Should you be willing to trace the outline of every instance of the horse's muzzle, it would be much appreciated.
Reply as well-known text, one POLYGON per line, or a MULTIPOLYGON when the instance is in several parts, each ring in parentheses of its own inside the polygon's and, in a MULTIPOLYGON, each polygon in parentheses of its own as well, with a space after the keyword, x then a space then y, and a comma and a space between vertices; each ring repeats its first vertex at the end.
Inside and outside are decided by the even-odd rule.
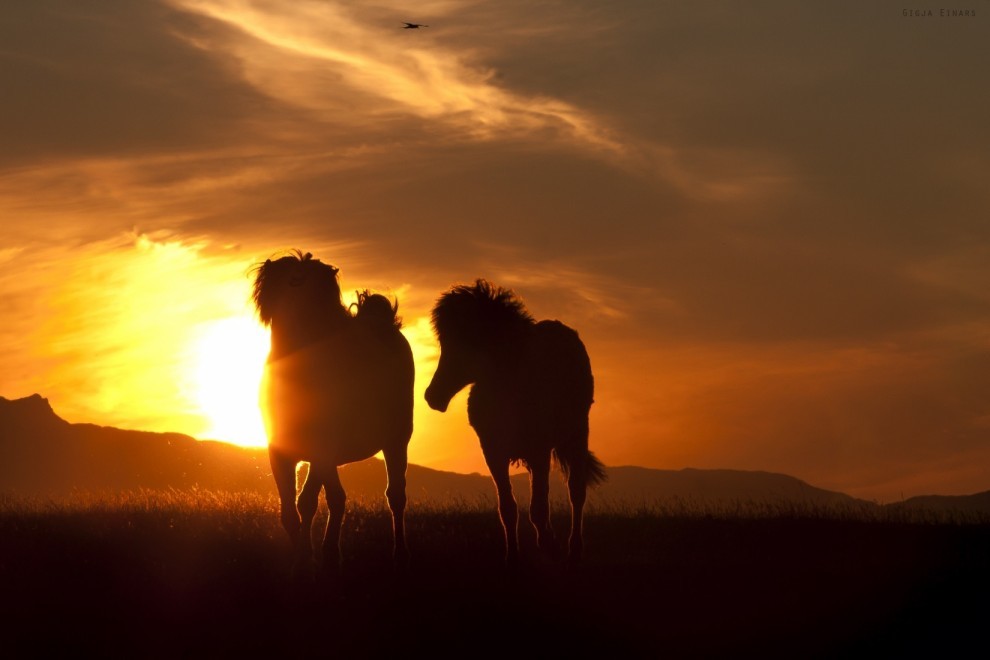
POLYGON ((449 397, 439 396, 432 384, 425 390, 425 399, 430 407, 431 408, 442 413, 446 412, 450 399, 449 397))

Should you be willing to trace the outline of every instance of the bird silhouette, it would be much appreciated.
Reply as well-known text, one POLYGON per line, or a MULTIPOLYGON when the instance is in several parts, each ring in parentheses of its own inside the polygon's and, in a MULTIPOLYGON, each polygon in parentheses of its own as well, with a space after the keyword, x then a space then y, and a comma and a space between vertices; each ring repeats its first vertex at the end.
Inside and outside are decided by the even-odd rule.
POLYGON ((429 27, 428 25, 408 22, 404 22, 404 26, 403 29, 417 29, 423 27, 429 27))

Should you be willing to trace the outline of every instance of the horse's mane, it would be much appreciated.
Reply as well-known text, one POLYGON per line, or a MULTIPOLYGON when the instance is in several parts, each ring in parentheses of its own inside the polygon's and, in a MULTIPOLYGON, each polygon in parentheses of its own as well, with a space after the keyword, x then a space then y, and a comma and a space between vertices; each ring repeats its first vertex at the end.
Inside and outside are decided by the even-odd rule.
POLYGON ((351 306, 356 307, 355 318, 362 322, 366 322, 375 327, 393 329, 401 329, 403 320, 398 315, 399 304, 397 300, 393 303, 384 295, 374 293, 366 289, 357 293, 357 302, 351 306))
POLYGON ((311 253, 304 253, 300 250, 294 249, 284 256, 276 259, 269 258, 264 263, 258 264, 252 269, 255 275, 252 293, 252 298, 261 321, 266 325, 270 325, 276 296, 286 283, 290 283, 293 278, 298 277, 300 267, 308 270, 307 277, 316 277, 318 281, 318 298, 312 301, 314 305, 339 307, 346 316, 341 300, 341 292, 337 278, 338 268, 313 258, 311 253))
POLYGON ((432 326, 440 342, 450 339, 456 342, 485 343, 491 339, 513 335, 532 326, 534 321, 522 301, 511 291, 479 278, 473 285, 456 285, 439 298, 432 312, 432 326))

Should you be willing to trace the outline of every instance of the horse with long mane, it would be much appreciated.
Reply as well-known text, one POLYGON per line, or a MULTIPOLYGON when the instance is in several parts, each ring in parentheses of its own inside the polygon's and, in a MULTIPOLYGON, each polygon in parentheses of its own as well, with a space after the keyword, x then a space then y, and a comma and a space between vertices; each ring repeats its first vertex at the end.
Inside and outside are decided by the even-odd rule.
POLYGON ((522 463, 531 476, 530 519, 536 530, 540 549, 552 553, 555 543, 549 517, 549 474, 552 461, 560 467, 567 481, 571 508, 571 523, 568 560, 577 563, 583 551, 582 520, 587 488, 607 478, 603 464, 588 450, 589 416, 594 386, 589 357, 576 332, 558 321, 535 321, 514 293, 479 278, 474 285, 455 286, 439 298, 432 312, 432 324, 441 346, 439 365, 424 396, 430 407, 444 413, 455 393, 473 383, 468 400, 468 420, 477 433, 497 490, 498 507, 505 534, 507 564, 518 563, 517 523, 518 512, 509 477, 509 465, 522 463))
POLYGON ((330 514, 322 545, 324 570, 335 571, 340 560, 340 533, 347 499, 336 469, 341 465, 366 459, 383 451, 388 481, 385 493, 393 518, 394 556, 397 567, 403 567, 408 558, 403 524, 408 443, 412 434, 414 365, 411 349, 401 332, 396 307, 382 296, 365 292, 359 296, 354 315, 343 305, 337 275, 338 269, 298 250, 289 255, 265 261, 256 268, 252 295, 261 321, 271 328, 271 347, 266 367, 264 394, 269 440, 269 457, 280 500, 281 523, 295 546, 297 568, 313 565, 311 531, 321 489, 324 493, 330 514), (296 472, 299 462, 310 462, 309 474, 296 500, 296 472))

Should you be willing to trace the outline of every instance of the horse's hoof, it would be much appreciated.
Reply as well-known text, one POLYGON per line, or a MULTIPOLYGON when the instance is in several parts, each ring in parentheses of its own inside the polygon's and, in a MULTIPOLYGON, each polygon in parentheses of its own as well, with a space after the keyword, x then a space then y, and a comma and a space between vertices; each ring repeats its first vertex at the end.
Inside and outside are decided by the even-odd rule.
POLYGON ((331 587, 339 585, 342 580, 342 572, 339 565, 335 565, 331 566, 322 566, 318 574, 319 582, 323 585, 331 587))
POLYGON ((407 550, 404 552, 397 552, 393 558, 393 569, 395 574, 400 577, 408 574, 410 566, 410 557, 407 550))
POLYGON ((308 589, 316 583, 316 565, 312 562, 297 562, 292 568, 292 584, 298 589, 308 589))
POLYGON ((320 568, 322 574, 341 574, 341 558, 337 555, 326 556, 325 554, 320 568))
POLYGON ((560 545, 552 538, 538 545, 540 555, 545 559, 552 563, 556 563, 560 561, 562 555, 560 545))
POLYGON ((505 556, 504 566, 506 573, 511 576, 519 575, 521 568, 521 561, 518 553, 513 553, 505 556))
POLYGON ((312 559, 296 560, 292 568, 292 577, 294 582, 301 583, 313 582, 316 574, 316 566, 312 559))

